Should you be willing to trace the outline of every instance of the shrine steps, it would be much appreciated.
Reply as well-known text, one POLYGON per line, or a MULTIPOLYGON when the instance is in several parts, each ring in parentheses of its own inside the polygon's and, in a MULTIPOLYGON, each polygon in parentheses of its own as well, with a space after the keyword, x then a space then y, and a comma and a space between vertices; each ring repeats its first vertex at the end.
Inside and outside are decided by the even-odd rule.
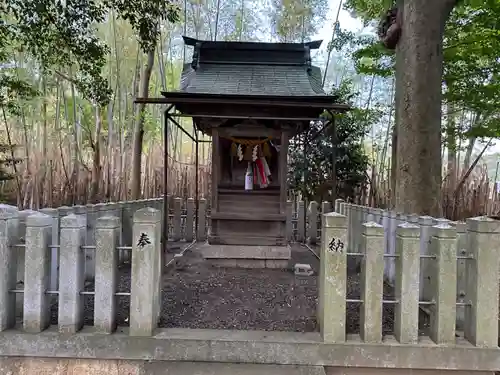
POLYGON ((290 246, 281 246, 229 245, 205 243, 200 249, 203 256, 212 266, 247 268, 288 268, 291 255, 291 250, 290 246))
POLYGON ((279 221, 286 222, 286 214, 278 214, 255 212, 242 212, 234 211, 232 212, 214 212, 210 215, 212 220, 221 220, 244 221, 279 221))
POLYGON ((220 233, 217 235, 209 235, 208 240, 209 244, 216 245, 234 245, 257 246, 282 246, 286 245, 286 241, 284 237, 268 236, 256 236, 248 235, 248 233, 241 233, 234 232, 230 233, 220 233))

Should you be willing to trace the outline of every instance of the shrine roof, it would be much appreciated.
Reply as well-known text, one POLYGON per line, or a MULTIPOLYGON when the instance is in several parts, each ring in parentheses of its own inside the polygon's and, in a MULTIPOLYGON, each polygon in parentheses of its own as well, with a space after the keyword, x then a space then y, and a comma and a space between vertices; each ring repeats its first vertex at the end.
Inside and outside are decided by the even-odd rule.
POLYGON ((202 41, 191 38, 184 37, 185 44, 194 47, 192 63, 185 64, 181 78, 180 91, 185 93, 198 94, 258 95, 266 96, 303 97, 327 96, 322 87, 321 69, 311 64, 310 50, 319 48, 321 41, 305 43, 267 43, 245 42, 224 42, 202 41))

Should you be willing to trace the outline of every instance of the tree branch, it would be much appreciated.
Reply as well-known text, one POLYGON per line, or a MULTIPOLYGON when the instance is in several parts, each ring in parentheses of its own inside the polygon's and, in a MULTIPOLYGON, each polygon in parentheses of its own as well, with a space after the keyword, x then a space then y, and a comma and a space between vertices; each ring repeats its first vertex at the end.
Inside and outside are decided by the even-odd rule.
POLYGON ((54 70, 54 73, 58 76, 67 81, 75 85, 79 84, 78 83, 77 81, 61 72, 56 70, 54 70))

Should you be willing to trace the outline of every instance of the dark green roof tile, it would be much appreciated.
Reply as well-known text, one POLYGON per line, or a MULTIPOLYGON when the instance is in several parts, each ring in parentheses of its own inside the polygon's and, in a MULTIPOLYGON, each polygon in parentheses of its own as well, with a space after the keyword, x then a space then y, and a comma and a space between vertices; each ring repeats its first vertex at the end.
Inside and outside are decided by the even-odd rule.
POLYGON ((190 64, 185 64, 181 80, 181 91, 192 93, 216 94, 251 95, 298 96, 325 96, 321 83, 321 72, 319 68, 314 66, 308 70, 307 65, 255 65, 233 64, 200 64, 195 71, 190 64))

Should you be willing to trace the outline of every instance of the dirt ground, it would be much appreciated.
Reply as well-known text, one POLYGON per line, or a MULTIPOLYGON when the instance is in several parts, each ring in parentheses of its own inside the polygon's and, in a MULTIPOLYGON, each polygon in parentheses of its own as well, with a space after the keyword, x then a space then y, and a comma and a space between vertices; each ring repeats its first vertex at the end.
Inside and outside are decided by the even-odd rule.
MULTIPOLYGON (((163 278, 162 309, 159 327, 168 327, 261 330, 309 332, 318 330, 316 318, 317 294, 317 273, 320 262, 311 251, 302 245, 294 244, 292 248, 292 260, 289 264, 302 263, 310 264, 315 272, 314 276, 295 276, 291 268, 286 270, 215 268, 207 265, 195 247, 184 254, 186 265, 183 270, 176 270, 170 266, 163 278)), ((359 333, 359 303, 348 303, 347 314, 347 333, 359 333)), ((348 277, 348 299, 360 299, 360 274, 351 267, 348 277)), ((121 295, 118 299, 118 325, 128 326, 129 298, 121 295)), ((383 334, 393 334, 394 305, 386 304, 383 311, 383 334)), ((130 292, 130 266, 125 265, 119 271, 119 292, 130 292)), ((85 325, 93 325, 94 296, 85 296, 85 325)), ((393 300, 392 288, 386 284, 384 288, 384 299, 393 300)), ((57 324, 57 306, 52 307, 52 324, 57 324)), ((421 319, 423 332, 427 322, 421 319)), ((93 290, 93 285, 88 285, 86 290, 93 290)))

